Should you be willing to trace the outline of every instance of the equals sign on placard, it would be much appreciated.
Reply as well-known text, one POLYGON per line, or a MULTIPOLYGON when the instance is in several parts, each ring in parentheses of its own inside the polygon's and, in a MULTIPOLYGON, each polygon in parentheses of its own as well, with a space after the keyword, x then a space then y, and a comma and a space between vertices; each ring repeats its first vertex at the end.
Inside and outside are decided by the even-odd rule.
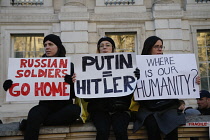
POLYGON ((112 71, 104 71, 103 73, 103 77, 107 77, 112 76, 112 71))

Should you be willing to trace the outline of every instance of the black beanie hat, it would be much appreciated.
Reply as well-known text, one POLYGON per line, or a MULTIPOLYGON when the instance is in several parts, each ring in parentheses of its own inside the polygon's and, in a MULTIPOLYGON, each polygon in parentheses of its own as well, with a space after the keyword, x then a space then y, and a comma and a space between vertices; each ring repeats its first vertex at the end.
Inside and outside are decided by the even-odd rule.
POLYGON ((105 36, 101 38, 100 38, 97 44, 98 48, 99 48, 101 42, 103 41, 107 41, 111 43, 114 51, 115 47, 115 44, 112 38, 105 36))
POLYGON ((209 91, 205 90, 200 90, 200 98, 201 98, 205 97, 210 98, 210 94, 209 91))
POLYGON ((58 57, 65 57, 66 51, 65 47, 63 45, 59 36, 52 34, 50 34, 46 36, 43 41, 43 45, 47 40, 48 42, 48 40, 54 43, 58 48, 58 52, 56 53, 58 53, 58 57))

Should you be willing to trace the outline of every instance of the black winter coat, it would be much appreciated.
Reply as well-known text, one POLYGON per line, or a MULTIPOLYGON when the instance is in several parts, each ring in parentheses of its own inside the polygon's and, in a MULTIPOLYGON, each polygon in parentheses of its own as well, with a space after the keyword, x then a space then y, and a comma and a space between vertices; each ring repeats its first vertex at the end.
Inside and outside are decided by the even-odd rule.
POLYGON ((131 103, 131 99, 133 94, 131 94, 126 96, 120 97, 103 98, 83 99, 87 102, 89 102, 87 108, 87 110, 89 113, 94 112, 101 112, 99 111, 105 112, 109 112, 124 111, 128 111, 131 103))
POLYGON ((153 115, 155 118, 159 128, 162 133, 167 134, 169 133, 176 128, 181 125, 183 125, 187 122, 186 121, 184 113, 178 113, 177 109, 179 105, 177 99, 163 99, 159 100, 156 100, 140 101, 140 107, 137 113, 136 119, 133 130, 135 132, 141 128, 144 124, 145 119, 150 115, 153 115), (152 106, 159 103, 156 102, 164 101, 165 100, 171 100, 175 102, 171 104, 165 108, 158 110, 149 109, 149 105, 153 104, 152 106))
POLYGON ((199 109, 198 107, 197 111, 198 109, 201 113, 201 115, 210 115, 210 108, 204 109, 199 109))

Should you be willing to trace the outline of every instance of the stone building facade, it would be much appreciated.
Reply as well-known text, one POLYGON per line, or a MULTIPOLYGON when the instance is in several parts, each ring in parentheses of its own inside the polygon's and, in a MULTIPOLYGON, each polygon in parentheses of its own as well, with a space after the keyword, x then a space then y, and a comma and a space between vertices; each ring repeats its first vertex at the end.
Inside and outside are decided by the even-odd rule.
MULTIPOLYGON (((67 50, 68 56, 73 56, 74 54, 89 53, 96 53, 96 44, 99 38, 108 34, 115 34, 132 33, 135 38, 134 50, 136 54, 140 54, 142 49, 144 40, 149 36, 154 35, 161 37, 164 41, 164 45, 166 46, 164 53, 195 53, 198 64, 199 62, 199 53, 197 39, 198 31, 205 31, 208 33, 210 29, 210 1, 197 2, 194 0, 24 0, 16 0, 12 1, 6 0, 0 0, 0 60, 1 65, 0 70, 0 85, 2 85, 5 79, 7 79, 8 58, 13 56, 14 49, 13 46, 13 35, 24 34, 41 34, 44 36, 51 33, 56 34, 60 36, 67 50), (34 4, 30 4, 30 2, 38 2, 38 5, 34 4)), ((0 104, 3 112, 5 108, 15 108, 12 110, 19 110, 17 109, 18 104, 26 110, 20 110, 20 114, 17 113, 14 115, 25 116, 27 111, 33 104, 25 106, 26 103, 5 103, 5 91, 0 87, 0 104)), ((186 105, 196 106, 196 100, 188 100, 186 105)), ((0 110, 0 118, 6 117, 1 115, 1 111, 0 110)))

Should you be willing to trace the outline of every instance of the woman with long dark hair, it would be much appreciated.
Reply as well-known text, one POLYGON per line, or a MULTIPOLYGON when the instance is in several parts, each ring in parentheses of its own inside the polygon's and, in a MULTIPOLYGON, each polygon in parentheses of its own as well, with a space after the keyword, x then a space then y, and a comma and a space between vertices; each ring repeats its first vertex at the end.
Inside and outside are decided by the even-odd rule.
MULTIPOLYGON (((186 123, 185 117, 183 113, 178 113, 179 101, 178 99, 160 99, 156 100, 148 100, 138 101, 140 105, 136 118, 136 122, 134 124, 134 132, 135 132, 139 129, 144 125, 145 125, 147 131, 148 139, 149 140, 161 140, 161 134, 162 132, 165 136, 165 140, 178 140, 178 126, 182 125, 186 123)), ((163 53, 164 46, 163 45, 163 40, 160 38, 156 36, 150 36, 152 37, 148 37, 145 41, 141 56, 142 55, 162 55, 163 53)), ((196 78, 196 83, 200 84, 200 77, 196 78)))

